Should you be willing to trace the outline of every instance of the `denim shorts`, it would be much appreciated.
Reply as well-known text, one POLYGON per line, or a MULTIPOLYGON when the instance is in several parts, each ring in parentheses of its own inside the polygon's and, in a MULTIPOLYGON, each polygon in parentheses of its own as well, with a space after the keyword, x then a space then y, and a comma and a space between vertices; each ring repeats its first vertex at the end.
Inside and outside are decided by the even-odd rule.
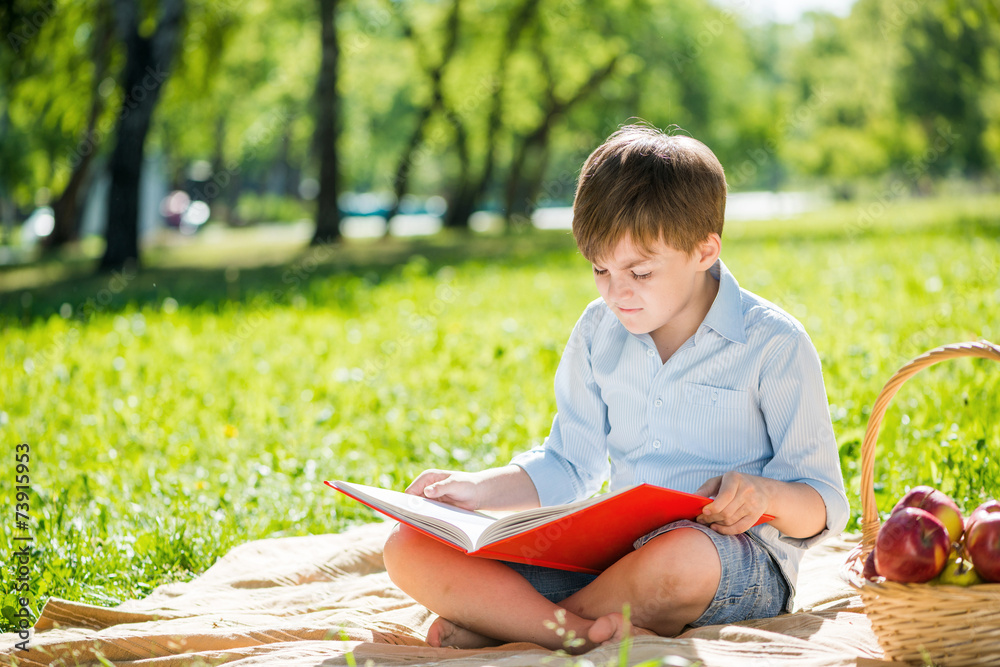
MULTIPOLYGON (((694 528, 709 536, 718 550, 722 567, 720 582, 713 600, 706 610, 690 627, 732 623, 749 619, 774 617, 785 611, 790 589, 776 562, 766 549, 748 533, 736 535, 722 535, 703 525, 692 521, 682 520, 665 525, 638 539, 634 545, 637 549, 655 537, 678 528, 694 528)), ((575 593, 596 579, 597 575, 565 571, 542 567, 507 562, 506 564, 525 577, 538 592, 551 601, 557 603, 575 593)))

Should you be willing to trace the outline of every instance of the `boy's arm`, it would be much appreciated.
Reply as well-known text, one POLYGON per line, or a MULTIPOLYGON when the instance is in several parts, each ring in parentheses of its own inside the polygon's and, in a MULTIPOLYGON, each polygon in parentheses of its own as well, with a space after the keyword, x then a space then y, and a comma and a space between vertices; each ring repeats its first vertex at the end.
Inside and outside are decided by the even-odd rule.
POLYGON ((539 498, 535 486, 528 474, 520 466, 509 465, 472 473, 431 469, 423 472, 407 487, 406 492, 451 504, 468 510, 518 510, 539 507, 539 498))
POLYGON ((806 483, 788 482, 734 472, 729 472, 724 475, 710 479, 697 490, 696 494, 715 497, 713 501, 704 507, 698 521, 713 528, 717 532, 730 535, 742 533, 754 525, 763 513, 770 514, 776 517, 770 524, 786 536, 799 539, 810 538, 820 533, 827 526, 827 514, 825 502, 818 492, 806 483))
POLYGON ((749 515, 756 513, 751 524, 764 512, 777 517, 769 524, 780 532, 782 540, 803 548, 810 546, 830 533, 836 534, 843 530, 849 518, 850 509, 844 490, 837 445, 832 426, 819 357, 804 330, 785 338, 762 363, 759 388, 761 409, 773 450, 773 457, 764 467, 760 477, 732 472, 706 482, 698 493, 717 496, 707 508, 710 515, 704 518, 731 533, 746 525, 749 515))
POLYGON ((591 303, 577 322, 565 347, 556 372, 554 386, 557 410, 548 436, 541 445, 514 457, 510 463, 523 469, 535 484, 541 504, 548 506, 576 501, 596 493, 609 475, 610 467, 607 441, 608 427, 607 407, 594 373, 592 354, 596 336, 605 317, 614 322, 614 316, 599 298, 591 303))
POLYGON ((443 501, 467 509, 508 510, 525 509, 568 502, 590 495, 598 490, 609 468, 606 440, 607 409, 593 375, 590 356, 593 334, 606 310, 600 300, 595 300, 579 319, 564 350, 555 378, 557 411, 548 437, 542 445, 515 456, 510 465, 474 473, 428 470, 423 473, 407 488, 407 492, 443 501))

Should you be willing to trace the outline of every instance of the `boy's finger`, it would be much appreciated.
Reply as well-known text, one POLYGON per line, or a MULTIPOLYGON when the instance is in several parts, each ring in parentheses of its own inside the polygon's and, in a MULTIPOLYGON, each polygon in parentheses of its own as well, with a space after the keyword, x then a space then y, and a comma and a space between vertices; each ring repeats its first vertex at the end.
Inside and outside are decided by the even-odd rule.
MULTIPOLYGON (((717 502, 722 479, 721 475, 707 480, 695 493, 702 496, 712 498, 712 502, 705 505, 702 509, 701 517, 706 517, 716 512, 722 506, 717 502)), ((712 523, 709 521, 706 523, 712 523)))
POLYGON ((447 480, 442 480, 429 484, 424 488, 423 493, 426 497, 431 497, 435 498, 448 494, 448 484, 447 480))
POLYGON ((739 484, 726 474, 720 478, 718 485, 719 487, 712 502, 707 505, 702 509, 712 513, 717 513, 729 506, 736 497, 739 484))
POLYGON ((748 514, 747 508, 741 503, 738 504, 734 502, 728 506, 720 508, 708 516, 710 524, 732 525, 737 521, 741 519, 748 514))
POLYGON ((717 524, 712 524, 711 528, 720 534, 731 535, 737 535, 745 532, 756 523, 756 519, 751 515, 742 518, 731 525, 717 524))
POLYGON ((423 491, 426 484, 426 482, 421 481, 418 477, 418 479, 411 482, 409 486, 407 486, 404 492, 415 495, 423 495, 423 491))
POLYGON ((695 495, 699 495, 707 497, 713 497, 718 491, 722 478, 720 475, 715 477, 711 478, 705 482, 695 491, 695 495))
POLYGON ((447 472, 434 469, 423 471, 405 490, 406 493, 410 493, 416 495, 424 495, 426 487, 448 476, 447 472))

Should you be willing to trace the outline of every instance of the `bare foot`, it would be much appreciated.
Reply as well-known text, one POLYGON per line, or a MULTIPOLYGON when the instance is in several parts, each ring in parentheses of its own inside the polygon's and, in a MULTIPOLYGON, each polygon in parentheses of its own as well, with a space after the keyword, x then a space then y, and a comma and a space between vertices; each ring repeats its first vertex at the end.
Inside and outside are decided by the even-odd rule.
POLYGON ((597 618, 587 632, 588 639, 595 644, 599 645, 609 642, 620 641, 630 636, 647 635, 656 635, 652 631, 626 623, 624 616, 620 613, 613 613, 597 618))
POLYGON ((437 617, 432 623, 427 634, 427 643, 435 647, 472 648, 480 648, 500 645, 500 642, 494 639, 462 627, 442 617, 437 617))

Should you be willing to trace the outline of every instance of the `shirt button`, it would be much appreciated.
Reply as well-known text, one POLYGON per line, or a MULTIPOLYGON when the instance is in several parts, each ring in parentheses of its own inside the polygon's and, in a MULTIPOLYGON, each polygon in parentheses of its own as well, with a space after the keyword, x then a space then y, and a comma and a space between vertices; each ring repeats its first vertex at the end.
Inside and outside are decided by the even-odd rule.
POLYGON ((659 448, 661 444, 662 443, 658 440, 654 440, 652 444, 654 448, 659 448))
POLYGON ((664 402, 660 399, 656 399, 654 403, 655 407, 661 407, 663 403, 664 402))
POLYGON ((712 400, 717 400, 718 398, 718 393, 717 391, 713 391, 712 394, 712 400))
POLYGON ((654 350, 650 349, 647 350, 647 355, 651 357, 655 355, 656 354, 654 350))

